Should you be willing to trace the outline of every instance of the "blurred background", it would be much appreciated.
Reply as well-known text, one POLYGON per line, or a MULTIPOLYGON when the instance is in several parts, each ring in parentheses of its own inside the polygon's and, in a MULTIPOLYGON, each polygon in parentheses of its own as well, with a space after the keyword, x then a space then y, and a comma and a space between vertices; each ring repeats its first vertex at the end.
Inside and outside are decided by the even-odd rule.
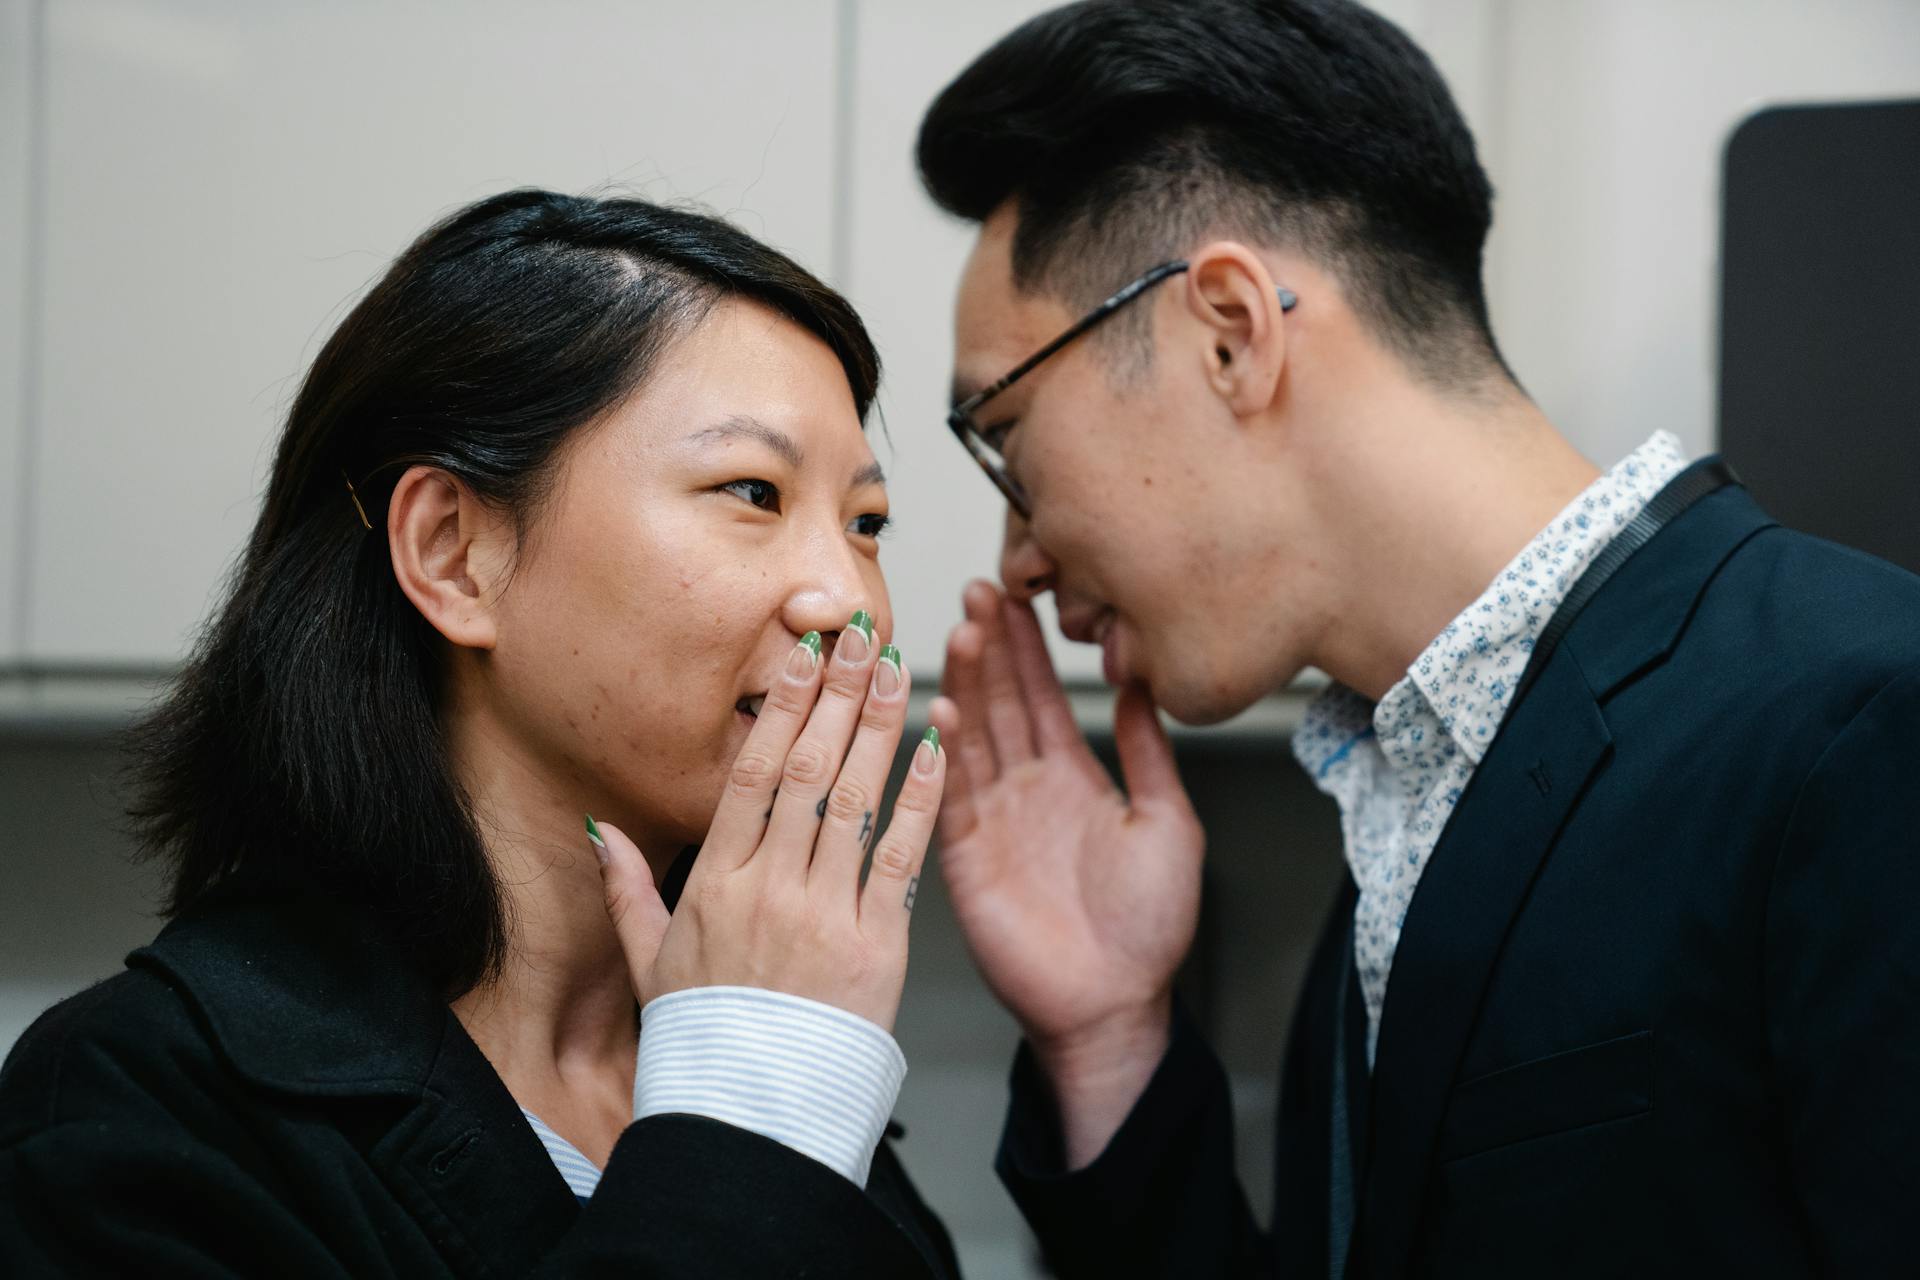
MULTIPOLYGON (((921 109, 973 55, 1043 5, 1016 0, 783 0, 472 2, 413 0, 0 0, 0 1053, 46 1005, 109 973, 156 930, 150 874, 127 863, 115 734, 176 667, 254 516, 274 436, 307 361, 358 295, 416 233, 453 206, 519 184, 698 201, 800 258, 860 307, 887 363, 880 452, 899 529, 884 551, 903 650, 928 689, 963 581, 994 569, 1001 504, 944 429, 952 290, 972 232, 933 211, 915 182, 910 149, 921 109)), ((1593 461, 1606 466, 1661 427, 1699 454, 1723 447, 1766 503, 1789 520, 1920 568, 1913 510, 1920 387, 1920 138, 1910 100, 1920 96, 1920 2, 1892 0, 1383 0, 1377 6, 1428 49, 1454 88, 1499 194, 1487 265, 1495 333, 1526 388, 1593 461)), ((1256 1207, 1268 1199, 1274 1081, 1300 966, 1341 869, 1336 817, 1287 754, 1311 678, 1227 725, 1176 737, 1212 840, 1204 925, 1186 984, 1236 1079, 1246 1185, 1256 1207)), ((1021 1222, 990 1172, 1015 1029, 980 988, 936 883, 915 920, 915 960, 899 1034, 913 1067, 900 1103, 907 1159, 977 1277, 1039 1275, 1021 1222)), ((1095 652, 1055 643, 1097 742, 1109 715, 1095 652)))

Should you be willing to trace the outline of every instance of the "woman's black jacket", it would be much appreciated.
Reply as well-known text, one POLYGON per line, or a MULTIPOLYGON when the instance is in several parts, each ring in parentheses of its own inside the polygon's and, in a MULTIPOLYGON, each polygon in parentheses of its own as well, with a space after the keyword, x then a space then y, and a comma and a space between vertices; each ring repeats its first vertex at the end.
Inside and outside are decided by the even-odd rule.
POLYGON ((55 1006, 24 1034, 0 1071, 0 1274, 212 1277, 799 1276, 957 1276, 951 1243, 883 1140, 865 1192, 827 1167, 756 1134, 693 1115, 655 1116, 630 1125, 614 1149, 597 1192, 583 1207, 570 1192, 501 1081, 449 1010, 361 917, 318 898, 219 901, 194 909, 129 958, 127 970, 55 1006))

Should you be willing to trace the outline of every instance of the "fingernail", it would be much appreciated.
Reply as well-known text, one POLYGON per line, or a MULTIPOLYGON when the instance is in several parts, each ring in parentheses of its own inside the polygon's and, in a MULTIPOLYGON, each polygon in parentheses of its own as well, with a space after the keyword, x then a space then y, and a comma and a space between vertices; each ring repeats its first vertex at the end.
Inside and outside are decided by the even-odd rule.
POLYGON ((819 663, 822 647, 822 637, 818 631, 809 631, 799 642, 791 655, 787 671, 790 678, 797 680, 805 680, 811 676, 819 663))
POLYGON ((901 661, 900 651, 893 645, 889 644, 882 647, 874 678, 875 691, 881 696, 890 696, 898 691, 902 684, 901 661))
POLYGON ((602 866, 608 865, 609 855, 607 847, 602 835, 594 819, 590 814, 585 814, 585 821, 586 828, 598 859, 602 866))
POLYGON ((836 649, 841 661, 849 665, 856 665, 863 661, 870 650, 874 627, 871 615, 863 609, 854 613, 846 629, 842 631, 836 649))
POLYGON ((915 769, 922 774, 930 774, 934 771, 939 750, 940 735, 936 727, 929 726, 916 750, 915 761, 915 769))

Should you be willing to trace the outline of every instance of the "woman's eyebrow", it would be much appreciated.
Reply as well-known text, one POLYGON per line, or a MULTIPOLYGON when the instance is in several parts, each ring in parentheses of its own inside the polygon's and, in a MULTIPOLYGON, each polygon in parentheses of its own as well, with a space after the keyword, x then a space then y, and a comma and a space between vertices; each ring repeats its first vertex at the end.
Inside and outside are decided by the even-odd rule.
POLYGON ((856 472, 850 483, 850 487, 856 489, 872 485, 884 486, 886 481, 884 469, 877 461, 870 461, 867 465, 856 472))
POLYGON ((766 446, 797 470, 803 466, 804 454, 799 444, 788 434, 748 415, 735 415, 686 437, 686 443, 699 445, 739 438, 753 439, 766 446))

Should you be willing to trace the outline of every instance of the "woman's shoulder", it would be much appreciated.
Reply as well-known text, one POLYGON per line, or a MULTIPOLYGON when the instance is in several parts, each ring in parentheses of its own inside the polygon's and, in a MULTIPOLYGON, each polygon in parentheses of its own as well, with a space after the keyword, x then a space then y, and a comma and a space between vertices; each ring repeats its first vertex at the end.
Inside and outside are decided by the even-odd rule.
POLYGON ((227 1115, 238 1105, 273 1106, 276 1098, 323 1095, 418 1094, 444 1035, 445 1005, 384 945, 372 924, 354 912, 310 901, 225 897, 193 909, 168 925, 153 942, 129 955, 126 970, 52 1007, 25 1032, 0 1071, 0 1147, 37 1130, 74 1119, 119 1116, 157 1106, 176 1118, 193 1115, 196 1101, 227 1115))
POLYGON ((149 1106, 167 1104, 169 1096, 207 1087, 209 1077, 221 1073, 216 1054, 177 983, 155 970, 129 968, 56 1004, 36 1019, 18 1039, 0 1069, 0 1148, 81 1117, 106 1121, 149 1106))

